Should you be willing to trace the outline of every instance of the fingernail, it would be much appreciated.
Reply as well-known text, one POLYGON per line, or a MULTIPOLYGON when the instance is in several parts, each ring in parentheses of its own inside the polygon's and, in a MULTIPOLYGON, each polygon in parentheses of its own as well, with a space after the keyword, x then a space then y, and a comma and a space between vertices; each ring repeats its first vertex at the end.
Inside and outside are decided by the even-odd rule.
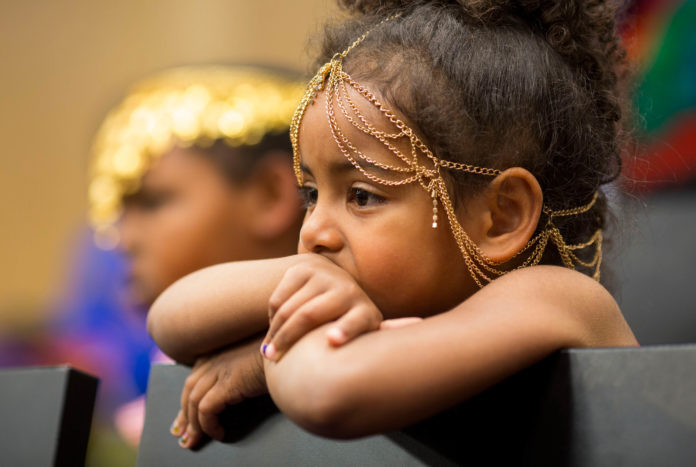
POLYGON ((276 354, 276 350, 273 343, 270 344, 266 345, 266 346, 263 353, 266 358, 270 360, 273 360, 276 354))
POLYGON ((265 357, 267 346, 268 348, 268 344, 263 343, 260 350, 263 356, 264 355, 265 357))
POLYGON ((346 337, 345 338, 345 333, 340 328, 336 327, 333 327, 327 330, 327 336, 331 341, 341 343, 345 341, 346 337))
POLYGON ((179 439, 179 445, 182 447, 187 447, 187 444, 189 440, 188 434, 184 433, 179 439))
POLYGON ((180 427, 177 423, 178 422, 174 421, 171 426, 170 429, 171 434, 172 434, 175 436, 179 436, 181 432, 181 428, 180 427))

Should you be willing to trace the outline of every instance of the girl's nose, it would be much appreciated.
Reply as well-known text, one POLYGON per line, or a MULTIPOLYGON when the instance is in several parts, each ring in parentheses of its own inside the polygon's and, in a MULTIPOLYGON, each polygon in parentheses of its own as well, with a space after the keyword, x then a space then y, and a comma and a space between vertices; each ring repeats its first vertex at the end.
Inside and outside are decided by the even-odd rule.
POLYGON ((318 205, 307 213, 300 232, 300 247, 308 252, 318 253, 335 252, 341 249, 343 245, 343 240, 335 220, 325 208, 318 205))
POLYGON ((119 233, 119 243, 118 245, 120 249, 130 255, 134 255, 138 248, 139 238, 138 240, 139 227, 137 222, 132 213, 127 210, 117 224, 119 233))

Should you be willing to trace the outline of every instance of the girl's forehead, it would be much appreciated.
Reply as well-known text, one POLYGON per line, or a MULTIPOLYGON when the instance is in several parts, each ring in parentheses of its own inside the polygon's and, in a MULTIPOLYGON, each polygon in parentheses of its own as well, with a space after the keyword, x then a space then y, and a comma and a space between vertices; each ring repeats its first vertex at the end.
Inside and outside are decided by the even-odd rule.
MULTIPOLYGON (((411 146, 406 138, 389 138, 388 135, 397 133, 399 130, 382 113, 377 107, 351 88, 348 88, 348 95, 343 97, 341 107, 335 99, 328 108, 326 90, 319 93, 312 104, 306 109, 299 133, 299 147, 300 157, 304 165, 313 164, 318 157, 325 158, 329 155, 340 156, 343 160, 348 161, 346 154, 358 151, 376 162, 406 168, 406 164, 396 156, 390 146, 407 155, 411 155, 411 146), (384 136, 380 139, 359 128, 376 130, 384 136), (334 118, 337 124, 332 133, 330 118, 334 118), (353 106, 359 110, 357 114, 353 110, 353 106), (354 125, 350 119, 359 124, 354 125), (355 115, 362 115, 361 119, 355 115)), ((387 107, 388 103, 380 101, 387 107)))

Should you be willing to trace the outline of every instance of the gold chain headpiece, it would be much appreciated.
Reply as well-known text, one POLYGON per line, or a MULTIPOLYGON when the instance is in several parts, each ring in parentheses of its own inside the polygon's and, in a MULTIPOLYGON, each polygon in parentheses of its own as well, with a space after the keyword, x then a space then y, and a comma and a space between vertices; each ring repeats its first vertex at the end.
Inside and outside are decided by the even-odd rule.
MULTIPOLYGON (((500 267, 502 263, 488 258, 471 239, 459 223, 442 174, 441 168, 494 177, 500 174, 501 170, 439 159, 432 152, 417 135, 370 91, 354 80, 342 67, 344 58, 369 35, 368 30, 344 51, 333 56, 329 62, 323 65, 309 83, 291 121, 290 134, 292 144, 294 171, 299 184, 304 184, 300 163, 299 138, 300 124, 308 106, 312 104, 318 92, 326 91, 326 113, 331 133, 340 151, 350 163, 368 179, 383 185, 394 186, 417 183, 432 196, 433 209, 432 227, 436 228, 438 224, 438 199, 445 213, 451 230, 472 278, 479 287, 508 272, 500 267), (360 151, 346 136, 339 126, 336 117, 336 110, 357 130, 378 140, 404 164, 399 167, 376 161, 360 151), (379 130, 372 125, 359 110, 349 93, 351 88, 377 108, 395 128, 395 132, 389 133, 379 130), (397 180, 384 179, 370 172, 361 165, 360 161, 398 174, 402 177, 397 180), (394 145, 397 140, 408 140, 411 154, 405 154, 394 145)), ((564 265, 574 270, 576 264, 594 269, 593 278, 599 280, 601 259, 602 232, 599 228, 587 242, 575 245, 567 245, 560 231, 553 222, 554 218, 581 214, 590 210, 596 203, 599 194, 595 193, 591 201, 585 205, 576 208, 556 211, 544 206, 543 211, 547 218, 545 228, 528 242, 514 257, 530 250, 528 257, 516 269, 539 264, 549 240, 557 247, 564 265), (595 244, 596 252, 590 261, 582 261, 575 252, 595 244)), ((380 24, 401 16, 397 14, 384 20, 380 24)))

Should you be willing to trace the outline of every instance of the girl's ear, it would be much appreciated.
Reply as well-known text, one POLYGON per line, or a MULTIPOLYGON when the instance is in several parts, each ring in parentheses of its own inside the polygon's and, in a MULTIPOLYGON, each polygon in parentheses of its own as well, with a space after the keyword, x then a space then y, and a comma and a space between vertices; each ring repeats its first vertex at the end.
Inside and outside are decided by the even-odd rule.
POLYGON ((536 178, 524 168, 514 167, 504 171, 489 183, 482 196, 474 198, 466 207, 466 215, 462 217, 462 226, 482 251, 492 260, 498 262, 508 261, 525 247, 536 230, 543 206, 543 196, 541 188, 536 178))
POLYGON ((259 240, 273 240, 284 235, 297 224, 301 211, 301 203, 298 196, 297 183, 291 165, 288 161, 289 156, 283 152, 275 156, 268 156, 259 165, 247 183, 247 193, 249 230, 259 240))

